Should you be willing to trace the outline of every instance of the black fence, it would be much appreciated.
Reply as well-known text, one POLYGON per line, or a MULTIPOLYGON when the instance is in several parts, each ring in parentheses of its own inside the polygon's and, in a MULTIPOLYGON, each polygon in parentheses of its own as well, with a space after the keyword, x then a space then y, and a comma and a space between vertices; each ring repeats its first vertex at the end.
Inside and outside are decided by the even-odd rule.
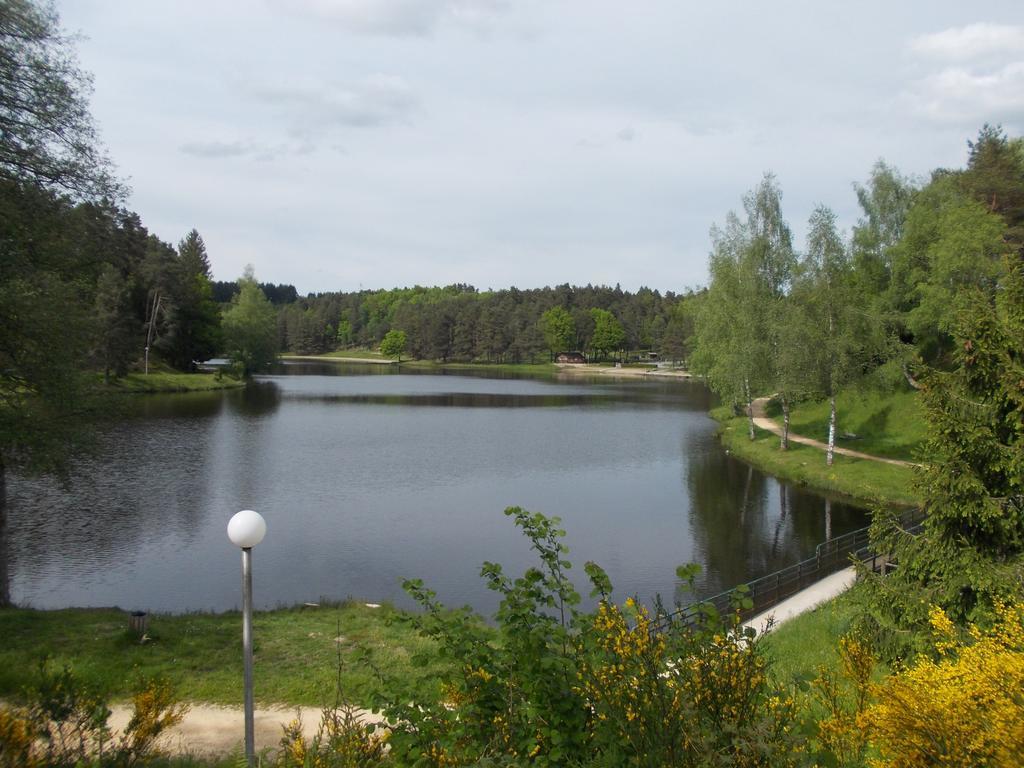
MULTIPOLYGON (((818 545, 814 556, 798 563, 747 583, 748 590, 744 596, 752 601, 751 607, 740 611, 742 620, 746 620, 772 608, 788 598, 828 576, 858 562, 866 563, 872 571, 883 571, 895 566, 888 555, 874 552, 870 546, 867 527, 826 541, 818 545)), ((672 622, 697 623, 707 606, 713 606, 722 616, 730 611, 730 603, 736 588, 729 590, 673 611, 656 623, 660 629, 672 622)), ((918 533, 924 520, 924 513, 916 508, 901 515, 901 526, 909 533, 918 533)))

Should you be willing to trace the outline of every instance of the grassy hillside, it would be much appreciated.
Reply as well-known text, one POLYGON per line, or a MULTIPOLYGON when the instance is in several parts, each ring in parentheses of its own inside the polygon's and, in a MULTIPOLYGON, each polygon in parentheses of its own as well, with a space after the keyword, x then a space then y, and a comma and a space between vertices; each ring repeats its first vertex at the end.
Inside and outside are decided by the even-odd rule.
MULTIPOLYGON (((884 457, 915 461, 920 460, 919 451, 927 435, 927 429, 918 394, 912 391, 889 393, 851 390, 841 393, 837 398, 837 445, 884 457)), ((829 401, 802 404, 792 410, 791 417, 791 429, 798 434, 826 441, 828 436, 829 401)), ((780 410, 776 407, 769 409, 769 415, 777 417, 780 410)))

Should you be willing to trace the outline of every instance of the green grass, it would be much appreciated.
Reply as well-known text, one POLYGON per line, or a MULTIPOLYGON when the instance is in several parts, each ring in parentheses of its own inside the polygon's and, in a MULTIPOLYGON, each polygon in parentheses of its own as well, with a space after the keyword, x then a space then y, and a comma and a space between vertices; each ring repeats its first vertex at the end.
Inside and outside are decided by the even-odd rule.
POLYGON ((782 684, 810 682, 817 676, 820 667, 839 669, 838 643, 839 638, 850 632, 854 625, 858 609, 848 595, 844 594, 790 620, 769 632, 764 638, 763 647, 771 663, 772 674, 782 684))
POLYGON ((826 466, 825 451, 791 442, 789 450, 780 451, 778 437, 760 429, 755 430, 756 439, 750 442, 746 417, 733 417, 728 408, 717 408, 711 414, 721 422, 720 434, 723 445, 739 458, 778 478, 822 491, 843 495, 863 504, 882 504, 911 505, 919 503, 920 499, 913 487, 915 469, 837 455, 832 467, 826 466))
MULTIPOLYGON (((883 394, 871 391, 856 391, 850 390, 837 395, 837 444, 851 449, 885 457, 914 461, 918 459, 918 453, 927 436, 927 427, 918 394, 912 391, 883 394), (843 439, 844 434, 856 435, 856 439, 843 439)), ((829 401, 803 404, 793 409, 791 416, 791 430, 798 434, 824 441, 828 438, 829 401)))
MULTIPOLYGON (((116 609, 71 609, 52 611, 12 608, 0 610, 0 699, 16 699, 35 674, 40 658, 47 656, 57 665, 69 664, 78 678, 117 699, 129 696, 139 676, 162 676, 171 681, 180 699, 239 705, 242 696, 241 618, 239 613, 167 615, 149 615, 149 641, 141 645, 128 628, 128 614, 116 609)), ((297 607, 254 614, 254 655, 256 700, 266 704, 321 705, 332 700, 337 670, 337 648, 343 652, 342 689, 348 700, 365 706, 380 684, 370 666, 350 660, 363 651, 369 652, 375 666, 388 675, 414 679, 429 676, 440 668, 440 660, 414 667, 411 656, 435 647, 399 618, 404 615, 387 605, 372 610, 356 602, 320 607, 297 607)))
POLYGON ((244 382, 227 376, 213 373, 186 373, 161 370, 163 371, 153 371, 148 374, 133 372, 119 379, 112 379, 109 384, 100 384, 100 391, 118 393, 166 393, 217 390, 244 386, 244 382))

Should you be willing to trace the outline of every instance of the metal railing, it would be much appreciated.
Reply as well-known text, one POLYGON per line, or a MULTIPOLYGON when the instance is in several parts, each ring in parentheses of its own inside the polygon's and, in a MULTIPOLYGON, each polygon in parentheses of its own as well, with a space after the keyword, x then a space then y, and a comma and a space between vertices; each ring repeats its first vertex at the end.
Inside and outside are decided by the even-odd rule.
MULTIPOLYGON (((867 563, 872 571, 886 570, 894 565, 889 555, 874 552, 870 546, 867 527, 825 541, 817 546, 814 556, 790 566, 747 583, 747 591, 743 596, 751 600, 752 606, 740 611, 741 619, 746 620, 772 608, 788 598, 828 576, 849 566, 854 562, 867 563)), ((722 616, 731 611, 730 605, 736 587, 670 612, 654 623, 659 630, 671 623, 695 624, 709 606, 713 606, 722 616)), ((918 508, 900 515, 901 526, 907 533, 917 533, 920 529, 925 515, 918 508)))

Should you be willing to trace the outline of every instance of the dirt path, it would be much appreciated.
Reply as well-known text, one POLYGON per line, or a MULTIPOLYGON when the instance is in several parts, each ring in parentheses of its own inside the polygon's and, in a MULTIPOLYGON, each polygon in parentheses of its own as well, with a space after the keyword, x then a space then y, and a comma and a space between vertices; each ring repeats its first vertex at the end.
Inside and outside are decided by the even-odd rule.
MULTIPOLYGON (((161 746, 174 754, 207 755, 227 755, 236 750, 243 752, 244 725, 242 708, 196 703, 191 705, 182 723, 162 737, 161 746)), ((304 734, 309 738, 316 734, 322 713, 320 709, 309 707, 297 708, 277 707, 254 710, 255 745, 257 752, 265 748, 277 749, 282 735, 282 727, 296 718, 297 713, 301 713, 304 734)), ((109 724, 114 731, 121 732, 132 714, 128 705, 113 705, 109 724)), ((361 719, 367 722, 381 722, 380 717, 366 710, 358 710, 361 719)))
MULTIPOLYGON (((774 420, 766 416, 766 406, 771 397, 761 397, 752 401, 753 420, 756 427, 770 432, 778 436, 782 435, 783 430, 774 420)), ((840 455, 879 462, 897 466, 914 467, 922 465, 913 462, 877 456, 838 446, 834 446, 834 452, 840 455)), ((789 440, 801 444, 817 448, 823 451, 827 451, 827 443, 803 436, 797 435, 790 431, 789 440)))

